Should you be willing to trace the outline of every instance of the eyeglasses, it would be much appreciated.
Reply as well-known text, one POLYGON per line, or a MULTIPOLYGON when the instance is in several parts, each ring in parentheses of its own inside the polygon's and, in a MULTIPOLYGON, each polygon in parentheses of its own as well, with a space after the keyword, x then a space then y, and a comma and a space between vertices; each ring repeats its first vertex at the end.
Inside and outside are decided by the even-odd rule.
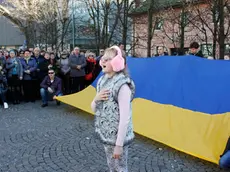
POLYGON ((102 62, 106 62, 112 60, 112 58, 104 57, 104 55, 101 59, 102 62))
POLYGON ((54 72, 50 72, 47 74, 54 74, 54 72))

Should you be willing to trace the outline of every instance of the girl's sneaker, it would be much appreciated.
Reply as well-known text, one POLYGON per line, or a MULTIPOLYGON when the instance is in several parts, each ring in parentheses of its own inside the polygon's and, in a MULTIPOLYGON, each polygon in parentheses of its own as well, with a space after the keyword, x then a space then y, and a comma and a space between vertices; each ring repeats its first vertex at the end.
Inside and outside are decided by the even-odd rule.
POLYGON ((4 102, 4 109, 7 109, 8 107, 8 103, 4 102))

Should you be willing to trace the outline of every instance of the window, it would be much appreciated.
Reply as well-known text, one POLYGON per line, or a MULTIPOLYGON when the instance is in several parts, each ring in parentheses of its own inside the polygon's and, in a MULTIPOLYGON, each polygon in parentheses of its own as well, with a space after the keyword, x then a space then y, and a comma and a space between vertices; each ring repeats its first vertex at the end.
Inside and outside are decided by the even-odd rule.
POLYGON ((202 44, 201 46, 201 50, 205 57, 206 56, 212 56, 213 54, 212 55, 213 48, 212 44, 202 44))
POLYGON ((164 19, 156 18, 155 29, 156 30, 161 30, 163 26, 164 21, 162 20, 164 19))
POLYGON ((230 44, 225 44, 225 53, 230 53, 230 44))
POLYGON ((219 21, 219 14, 220 16, 218 6, 215 7, 215 5, 212 9, 212 11, 213 23, 215 23, 219 21))
POLYGON ((185 25, 186 27, 189 23, 189 19, 190 15, 189 12, 183 12, 185 13, 181 13, 181 20, 183 20, 184 27, 185 25))

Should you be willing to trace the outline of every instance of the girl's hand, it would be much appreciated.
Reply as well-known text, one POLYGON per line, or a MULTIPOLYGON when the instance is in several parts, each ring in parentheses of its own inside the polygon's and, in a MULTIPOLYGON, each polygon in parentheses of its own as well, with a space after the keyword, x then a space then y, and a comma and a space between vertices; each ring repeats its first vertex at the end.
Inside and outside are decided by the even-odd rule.
POLYGON ((113 158, 115 159, 119 159, 121 155, 123 152, 123 147, 121 146, 115 146, 113 154, 113 158))
POLYGON ((50 64, 48 65, 48 69, 52 68, 53 66, 54 65, 50 64))
POLYGON ((94 99, 95 102, 103 100, 108 100, 108 99, 110 92, 109 90, 102 90, 98 93, 97 93, 94 99))

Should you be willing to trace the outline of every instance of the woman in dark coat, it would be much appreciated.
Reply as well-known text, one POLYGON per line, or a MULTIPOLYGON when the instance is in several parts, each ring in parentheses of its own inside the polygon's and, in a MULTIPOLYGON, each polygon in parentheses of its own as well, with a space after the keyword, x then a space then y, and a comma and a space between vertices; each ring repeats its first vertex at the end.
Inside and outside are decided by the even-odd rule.
POLYGON ((85 70, 86 75, 85 76, 85 80, 86 86, 88 86, 94 81, 95 77, 95 76, 96 60, 94 55, 93 53, 89 53, 87 58, 86 60, 87 64, 85 70))
POLYGON ((37 64, 35 58, 31 56, 31 54, 29 50, 27 50, 25 51, 25 55, 21 60, 21 61, 23 68, 24 75, 23 78, 23 89, 25 101, 27 102, 32 101, 30 102, 35 102, 36 98, 36 91, 35 93, 34 89, 36 86, 35 78, 36 76, 37 64))
POLYGON ((0 70, 0 98, 3 104, 5 109, 8 108, 8 104, 6 100, 7 85, 7 80, 5 76, 6 75, 4 75, 2 70, 0 70))

